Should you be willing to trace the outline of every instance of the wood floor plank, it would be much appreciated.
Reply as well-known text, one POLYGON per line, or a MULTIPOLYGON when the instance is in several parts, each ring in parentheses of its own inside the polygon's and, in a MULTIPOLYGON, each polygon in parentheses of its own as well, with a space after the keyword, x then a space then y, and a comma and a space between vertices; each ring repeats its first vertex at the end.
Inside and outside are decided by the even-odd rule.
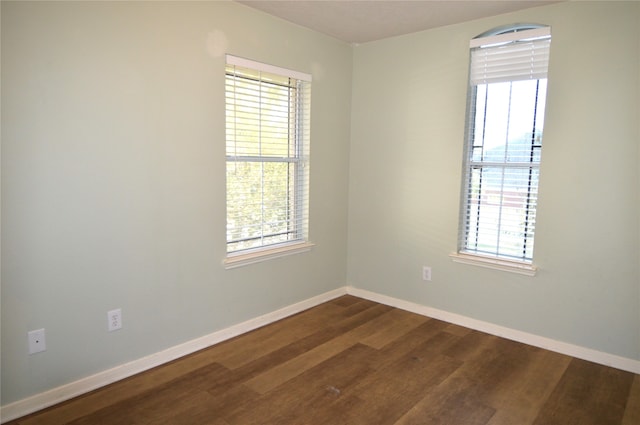
POLYGON ((377 371, 363 380, 354 391, 354 395, 363 401, 346 413, 346 424, 393 424, 416 404, 430 388, 437 385, 457 369, 461 365, 458 361, 442 355, 436 354, 428 358, 410 354, 387 368, 377 371))
POLYGON ((399 425, 446 425, 453 424, 476 425, 485 425, 495 413, 495 409, 481 403, 474 395, 474 386, 477 384, 468 377, 451 374, 442 384, 425 392, 424 396, 394 424, 399 425))
POLYGON ((244 408, 252 403, 258 398, 258 394, 241 385, 228 388, 224 391, 202 392, 198 392, 189 398, 180 403, 172 403, 173 408, 165 412, 161 415, 155 415, 151 416, 138 423, 158 425, 159 424, 181 424, 222 423, 229 425, 225 418, 241 406, 244 408))
POLYGON ((130 398, 156 389, 169 382, 210 364, 210 360, 202 357, 199 352, 139 374, 133 377, 125 379, 92 392, 83 395, 31 415, 24 417, 19 420, 20 425, 34 425, 65 424, 84 416, 89 415, 101 409, 110 407, 130 398))
MULTIPOLYGON (((360 401, 350 411, 345 413, 349 424, 393 424, 416 404, 430 388, 438 385, 452 373, 460 367, 461 362, 441 354, 447 340, 452 341, 458 339, 453 335, 444 332, 440 332, 425 339, 407 351, 400 349, 401 355, 397 356, 393 362, 388 362, 366 378, 354 389, 353 395, 360 401), (437 341, 442 341, 444 345, 439 345, 437 341)), ((396 344, 395 349, 401 348, 402 344, 396 344)))
POLYGON ((446 344, 441 348, 428 343, 422 347, 422 351, 416 351, 414 356, 428 358, 429 352, 439 352, 455 360, 459 366, 440 383, 426 391, 423 395, 396 423, 405 425, 412 424, 454 424, 485 425, 490 418, 495 414, 495 409, 487 404, 484 400, 487 390, 500 381, 500 374, 496 372, 495 361, 499 351, 495 346, 500 341, 495 338, 480 338, 484 334, 470 335, 460 338, 442 331, 441 335, 449 335, 449 340, 455 337, 453 344, 446 344), (473 361, 466 361, 462 359, 473 359, 473 361))
POLYGON ((449 332, 450 333, 461 337, 465 336, 472 331, 471 330, 471 329, 463 327, 458 325, 452 324, 447 324, 445 331, 449 332))
MULTIPOLYGON (((550 380, 542 379, 542 384, 536 380, 542 364, 544 351, 515 342, 497 338, 487 339, 473 351, 469 350, 468 342, 477 340, 477 334, 445 351, 468 359, 441 385, 434 389, 400 420, 400 424, 437 423, 453 423, 476 424, 494 423, 519 424, 531 423, 539 408, 555 385, 560 376, 550 380), (525 391, 523 383, 532 386, 525 391), (534 381, 526 382, 528 376, 534 381)), ((564 371, 561 364, 558 375, 564 371)))
POLYGON ((360 302, 365 301, 361 298, 356 297, 351 295, 345 295, 334 299, 329 302, 343 307, 349 307, 355 304, 362 303, 360 302))
POLYGON ((358 327, 376 318, 393 310, 393 308, 388 306, 374 303, 359 303, 351 306, 346 309, 350 314, 342 320, 333 322, 333 323, 324 321, 324 326, 329 326, 343 332, 349 331, 358 327))
POLYGON ((502 407, 510 403, 513 395, 514 387, 520 387, 522 382, 535 359, 538 349, 516 342, 500 338, 494 338, 482 349, 482 358, 466 362, 456 373, 471 378, 475 383, 474 387, 475 395, 481 402, 496 408, 502 407))
POLYGON ((485 352, 491 345, 495 343, 498 337, 477 331, 472 331, 460 338, 458 342, 450 347, 445 352, 445 354, 451 357, 462 361, 469 362, 485 357, 485 352))
POLYGON ((380 305, 377 303, 372 301, 359 298, 353 297, 347 295, 334 300, 336 304, 345 307, 346 314, 351 315, 356 314, 372 307, 380 305), (357 302, 349 302, 345 305, 339 301, 344 300, 349 300, 349 298, 357 300, 357 302))
POLYGON ((534 422, 535 425, 617 425, 621 423, 627 401, 634 378, 633 374, 578 359, 572 359, 567 369, 556 387, 534 422))
POLYGON ((500 389, 495 391, 489 402, 497 411, 487 425, 507 425, 518 424, 523 425, 532 424, 541 408, 549 397, 564 373, 570 361, 570 357, 540 349, 536 349, 533 357, 529 363, 521 367, 519 373, 504 381, 500 389))
POLYGON ((385 325, 385 314, 391 310, 385 306, 376 306, 360 314, 368 313, 366 316, 368 320, 343 334, 292 359, 271 369, 270 370, 247 381, 246 385, 259 393, 263 394, 298 375, 310 368, 324 361, 358 342, 362 339, 377 331, 380 327, 385 325))
POLYGON ((222 366, 215 363, 199 369, 144 393, 126 399, 108 408, 97 411, 69 423, 75 425, 89 425, 99 423, 138 423, 144 421, 152 423, 172 414, 177 406, 186 407, 208 403, 211 397, 206 390, 210 387, 212 382, 227 380, 231 372, 222 366))
POLYGON ((339 336, 342 333, 330 327, 319 330, 315 333, 294 342, 277 350, 262 356, 236 369, 233 369, 237 378, 245 381, 268 371, 275 367, 290 361, 339 336))
POLYGON ((443 330, 447 327, 447 323, 434 319, 429 319, 428 321, 410 331, 401 337, 388 344, 379 350, 378 358, 371 365, 371 367, 378 370, 387 367, 402 357, 407 355, 413 350, 429 341, 429 344, 443 351, 451 345, 457 342, 459 338, 443 330))
POLYGON ((373 349, 361 344, 356 344, 338 353, 334 356, 320 363, 274 389, 252 404, 252 408, 239 411, 227 420, 232 424, 256 424, 267 425, 308 423, 309 417, 315 417, 325 411, 333 410, 331 406, 365 376, 372 371, 364 359, 374 353, 373 349))
MULTIPOLYGON (((378 308, 368 311, 362 310, 353 315, 355 311, 351 311, 351 316, 347 316, 342 320, 334 321, 329 326, 325 320, 322 326, 317 326, 317 330, 313 333, 275 351, 259 357, 253 361, 235 369, 236 375, 244 380, 249 379, 305 353, 335 338, 340 336, 346 332, 352 330, 365 323, 369 320, 385 313, 396 314, 395 311, 387 307, 378 308)), ((366 304, 373 308, 377 306, 374 304, 366 304)), ((403 324, 407 327, 411 324, 403 324)), ((349 306, 354 305, 352 302, 349 306)))
POLYGON ((402 336, 411 330, 424 323, 429 319, 425 317, 398 309, 394 309, 387 314, 384 319, 388 321, 387 326, 382 327, 376 332, 359 341, 374 348, 379 349, 402 336))
POLYGON ((330 303, 325 303, 307 311, 303 314, 299 314, 283 319, 280 326, 268 326, 257 329, 241 336, 241 341, 236 338, 223 342, 208 352, 212 359, 232 369, 239 367, 250 362, 263 355, 281 348, 316 331, 328 321, 339 320, 344 318, 346 308, 330 303))
POLYGON ((640 424, 640 375, 635 375, 630 393, 629 398, 626 405, 623 420, 621 425, 635 425, 640 424))

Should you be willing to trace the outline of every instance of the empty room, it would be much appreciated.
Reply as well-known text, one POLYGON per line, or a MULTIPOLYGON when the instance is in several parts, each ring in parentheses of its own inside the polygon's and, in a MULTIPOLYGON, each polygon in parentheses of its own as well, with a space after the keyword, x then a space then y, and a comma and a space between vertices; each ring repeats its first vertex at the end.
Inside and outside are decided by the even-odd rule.
POLYGON ((1 424, 257 424, 640 425, 640 1, 7 1, 1 1, 1 424))

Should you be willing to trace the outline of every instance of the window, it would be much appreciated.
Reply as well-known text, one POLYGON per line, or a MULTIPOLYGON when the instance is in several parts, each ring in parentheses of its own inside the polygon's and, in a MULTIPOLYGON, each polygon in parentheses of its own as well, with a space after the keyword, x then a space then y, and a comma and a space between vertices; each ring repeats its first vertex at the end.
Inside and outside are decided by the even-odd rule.
POLYGON ((226 177, 227 262, 239 254, 251 254, 252 258, 266 254, 290 251, 292 245, 304 244, 307 240, 308 220, 310 76, 300 73, 228 55, 226 71, 226 177))
POLYGON ((473 261, 483 261, 477 257, 485 257, 490 264, 511 265, 520 270, 535 270, 532 266, 536 217, 536 211, 547 85, 547 73, 550 42, 550 27, 512 29, 476 38, 471 41, 468 99, 460 232, 458 254, 476 257, 473 261))

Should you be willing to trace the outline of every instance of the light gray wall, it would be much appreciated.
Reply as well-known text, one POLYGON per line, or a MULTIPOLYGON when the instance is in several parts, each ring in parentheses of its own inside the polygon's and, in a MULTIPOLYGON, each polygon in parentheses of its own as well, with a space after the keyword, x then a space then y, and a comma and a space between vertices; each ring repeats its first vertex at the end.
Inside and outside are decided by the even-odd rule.
POLYGON ((554 339, 634 359, 640 359, 639 194, 639 108, 640 4, 636 2, 569 2, 370 43, 354 48, 350 181, 348 282, 357 287, 554 339), (448 255, 456 250, 468 63, 468 40, 494 27, 523 21, 552 25, 552 35, 547 112, 542 160, 534 262, 540 269, 535 278, 453 263, 448 255), (433 282, 421 281, 421 265, 433 266, 433 282))
POLYGON ((12 2, 2 2, 2 405, 204 335, 344 285, 346 279, 347 195, 352 59, 351 46, 230 2, 12 2), (309 252, 230 271, 221 267, 225 252, 224 55, 228 53, 313 74, 310 239, 317 245, 309 252), (47 352, 27 356, 27 331, 46 327, 47 352), (122 307, 124 329, 108 334, 106 311, 122 307))

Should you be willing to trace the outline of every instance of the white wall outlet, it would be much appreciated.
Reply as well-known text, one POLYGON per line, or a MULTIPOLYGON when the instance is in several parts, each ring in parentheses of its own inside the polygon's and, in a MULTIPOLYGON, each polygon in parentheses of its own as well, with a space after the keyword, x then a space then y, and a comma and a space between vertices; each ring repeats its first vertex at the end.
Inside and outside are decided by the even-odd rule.
POLYGON ((28 334, 28 338, 29 354, 33 354, 44 351, 46 350, 45 329, 31 330, 28 334))
POLYGON ((431 267, 427 266, 423 266, 422 273, 422 279, 425 281, 430 281, 432 280, 431 276, 431 267))
POLYGON ((111 332, 122 328, 122 314, 121 309, 115 309, 107 312, 108 320, 108 330, 111 332))

